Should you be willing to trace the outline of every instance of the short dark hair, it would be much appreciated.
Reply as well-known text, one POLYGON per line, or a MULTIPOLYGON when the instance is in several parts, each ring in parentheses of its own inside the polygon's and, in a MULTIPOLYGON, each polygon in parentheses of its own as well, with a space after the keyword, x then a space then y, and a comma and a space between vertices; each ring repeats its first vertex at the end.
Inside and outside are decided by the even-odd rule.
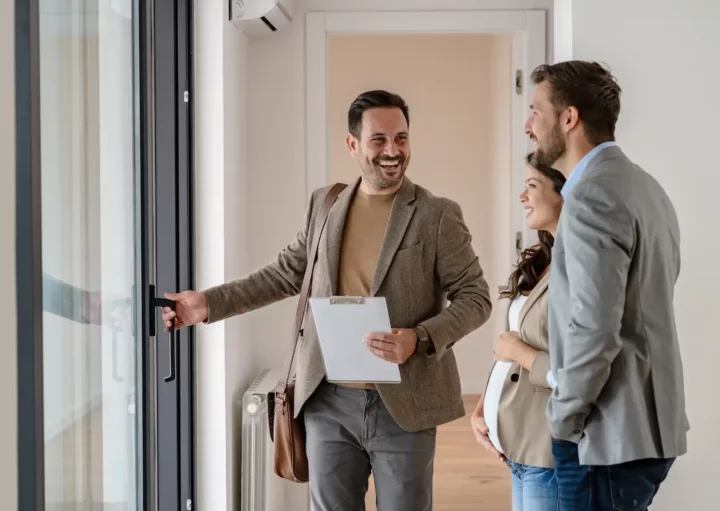
POLYGON ((590 142, 596 144, 615 140, 615 128, 620 111, 620 101, 621 89, 615 78, 607 68, 596 62, 582 61, 575 60, 549 65, 542 65, 535 69, 531 77, 534 84, 538 85, 546 81, 551 85, 551 100, 557 112, 572 106, 576 108, 590 142))
POLYGON ((404 99, 399 95, 382 90, 374 90, 363 93, 356 98, 351 105, 348 112, 348 127, 349 131, 355 138, 359 139, 361 131, 363 115, 365 111, 375 108, 398 108, 402 111, 409 126, 410 122, 409 117, 409 109, 404 99))

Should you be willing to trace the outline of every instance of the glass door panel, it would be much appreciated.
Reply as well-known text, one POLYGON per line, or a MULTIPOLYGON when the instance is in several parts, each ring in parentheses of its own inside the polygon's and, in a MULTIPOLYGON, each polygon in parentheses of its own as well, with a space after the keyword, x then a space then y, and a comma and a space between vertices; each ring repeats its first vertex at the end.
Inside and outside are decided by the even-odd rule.
POLYGON ((134 310, 140 290, 136 237, 136 190, 138 175, 134 129, 136 63, 134 55, 136 33, 132 0, 40 0, 40 96, 42 212, 44 433, 45 449, 45 498, 47 511, 86 510, 126 511, 140 509, 142 487, 138 487, 138 442, 141 420, 136 400, 142 372, 139 367, 138 332, 134 310))

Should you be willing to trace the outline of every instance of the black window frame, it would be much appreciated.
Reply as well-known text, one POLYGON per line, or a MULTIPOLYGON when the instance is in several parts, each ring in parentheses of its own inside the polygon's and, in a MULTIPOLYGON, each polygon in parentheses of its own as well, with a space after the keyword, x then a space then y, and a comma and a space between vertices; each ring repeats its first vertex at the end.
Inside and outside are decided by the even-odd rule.
MULTIPOLYGON (((144 509, 173 510, 195 508, 195 430, 194 390, 195 348, 195 328, 186 328, 176 333, 174 344, 177 357, 175 383, 164 382, 169 371, 168 334, 164 333, 160 309, 151 306, 154 297, 161 298, 164 292, 175 292, 194 288, 194 179, 193 166, 192 91, 193 55, 192 49, 193 5, 190 0, 147 0, 145 13, 150 15, 145 45, 153 52, 145 62, 145 72, 152 78, 144 90, 154 97, 146 99, 145 113, 151 115, 154 134, 151 150, 144 152, 150 170, 145 199, 154 213, 154 223, 144 239, 153 247, 145 252, 148 267, 152 269, 144 301, 156 314, 148 314, 146 328, 155 335, 145 349, 145 401, 149 406, 145 418, 153 421, 145 424, 146 445, 155 447, 144 459, 150 466, 144 483, 153 490, 146 492, 147 497, 156 496, 156 502, 146 502, 144 509)), ((148 127, 151 123, 143 121, 142 126, 148 127)), ((148 145, 151 139, 143 137, 148 145)))
POLYGON ((39 0, 15 0, 15 95, 16 151, 16 202, 15 211, 17 339, 17 359, 18 493, 18 509, 41 511, 45 509, 43 391, 43 366, 42 269, 40 160, 39 7, 39 0))
MULTIPOLYGON (((138 357, 142 386, 137 405, 142 408, 142 441, 137 447, 139 508, 145 510, 195 509, 194 404, 195 333, 193 327, 179 332, 175 340, 178 359, 173 392, 152 395, 152 385, 163 383, 167 360, 159 310, 154 307, 151 283, 161 292, 188 289, 194 287, 192 89, 193 57, 192 47, 193 3, 189 0, 133 0, 139 46, 134 49, 139 73, 135 76, 136 140, 136 160, 141 177, 135 189, 138 245, 138 280, 144 289, 135 305, 140 337, 138 357), (173 442, 159 444, 156 432, 169 425, 175 429, 173 442), (157 63, 166 66, 165 58, 171 58, 171 74, 158 73, 157 63), (160 335, 151 337, 153 323, 160 335)), ((45 509, 43 373, 43 315, 41 226, 40 65, 39 0, 14 0, 15 75, 16 189, 15 224, 17 335, 17 429, 18 509, 40 511, 45 509)))

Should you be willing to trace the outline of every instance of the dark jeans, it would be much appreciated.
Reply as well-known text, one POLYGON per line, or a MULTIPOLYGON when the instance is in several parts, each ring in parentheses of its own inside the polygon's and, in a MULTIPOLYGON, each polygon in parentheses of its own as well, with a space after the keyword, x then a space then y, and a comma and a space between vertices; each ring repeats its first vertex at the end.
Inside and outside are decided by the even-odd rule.
POLYGON ((675 459, 644 459, 611 466, 588 466, 579 464, 578 447, 575 443, 553 439, 552 450, 555 461, 555 469, 558 487, 559 511, 644 511, 648 509, 661 484, 665 479, 675 459))

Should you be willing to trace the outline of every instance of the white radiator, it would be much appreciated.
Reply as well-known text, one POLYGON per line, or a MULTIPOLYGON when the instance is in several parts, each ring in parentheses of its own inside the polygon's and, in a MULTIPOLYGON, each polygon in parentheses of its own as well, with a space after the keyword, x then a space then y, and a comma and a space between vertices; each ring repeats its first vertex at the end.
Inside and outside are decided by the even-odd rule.
POLYGON ((268 393, 274 391, 280 378, 280 371, 273 371, 266 369, 261 372, 244 395, 241 403, 242 431, 242 480, 241 493, 242 511, 285 511, 286 492, 289 484, 294 484, 279 477, 274 473, 273 462, 273 444, 269 434, 268 417, 268 393))

